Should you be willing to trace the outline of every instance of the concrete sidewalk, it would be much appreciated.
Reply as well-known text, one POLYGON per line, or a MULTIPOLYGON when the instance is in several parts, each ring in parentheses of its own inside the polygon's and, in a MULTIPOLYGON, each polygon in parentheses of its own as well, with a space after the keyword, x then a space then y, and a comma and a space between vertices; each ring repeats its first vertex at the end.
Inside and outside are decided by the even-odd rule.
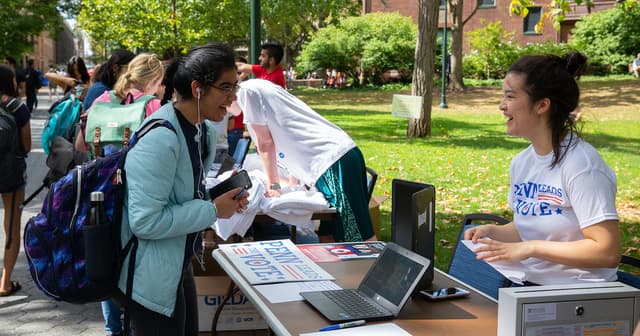
MULTIPOLYGON (((58 302, 45 296, 36 286, 31 278, 21 242, 21 247, 16 266, 12 278, 22 284, 22 289, 12 296, 6 297, 0 297, 0 336, 18 335, 41 336, 63 336, 76 335, 93 336, 104 335, 104 323, 99 303, 80 305, 69 304, 64 302, 58 302)), ((32 139, 32 149, 27 160, 28 180, 26 191, 27 197, 41 185, 42 181, 48 170, 45 163, 46 158, 41 145, 41 133, 48 116, 48 109, 55 97, 50 100, 46 86, 38 93, 38 108, 32 115, 31 123, 32 139)), ((22 215, 21 226, 23 230, 28 219, 38 213, 48 189, 44 189, 41 193, 26 206, 22 215)), ((4 230, 0 230, 0 241, 3 247, 6 240, 4 230)), ((4 204, 0 216, 0 220, 4 220, 4 204)), ((0 261, 5 256, 0 252, 0 261)))

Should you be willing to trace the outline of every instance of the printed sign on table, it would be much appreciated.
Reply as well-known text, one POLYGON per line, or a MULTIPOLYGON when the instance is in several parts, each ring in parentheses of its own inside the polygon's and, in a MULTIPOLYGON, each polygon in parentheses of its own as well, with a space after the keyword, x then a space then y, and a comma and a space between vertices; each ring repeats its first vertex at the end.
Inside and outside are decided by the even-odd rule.
POLYGON ((385 243, 383 242, 356 242, 354 243, 340 243, 314 244, 298 245, 297 247, 313 261, 316 262, 335 262, 345 260, 368 258, 377 258, 382 250, 384 249, 385 243))
POLYGON ((226 255, 238 270, 247 280, 251 285, 260 284, 301 281, 309 281, 334 280, 335 278, 321 268, 300 251, 290 240, 273 240, 267 241, 246 242, 233 244, 225 244, 219 245, 220 250, 226 255))

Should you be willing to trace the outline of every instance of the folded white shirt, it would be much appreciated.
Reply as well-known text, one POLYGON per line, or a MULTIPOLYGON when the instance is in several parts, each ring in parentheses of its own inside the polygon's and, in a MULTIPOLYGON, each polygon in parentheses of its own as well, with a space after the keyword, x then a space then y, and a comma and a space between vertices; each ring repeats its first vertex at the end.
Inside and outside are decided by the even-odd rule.
MULTIPOLYGON (((264 197, 266 176, 262 171, 258 170, 247 171, 252 181, 252 187, 249 191, 249 203, 246 210, 241 213, 237 213, 227 219, 219 219, 211 226, 222 239, 226 240, 234 233, 243 236, 251 226, 258 212, 262 213, 287 224, 308 228, 313 225, 311 218, 314 212, 329 209, 329 205, 323 194, 314 189, 310 190, 294 187, 283 187, 281 196, 269 198, 264 197)), ((214 186, 230 176, 232 172, 226 172, 217 177, 207 177, 207 188, 214 186)))
MULTIPOLYGON (((249 192, 247 209, 241 213, 236 213, 231 217, 227 219, 220 218, 211 226, 219 237, 226 241, 232 234, 237 234, 241 236, 245 235, 247 230, 251 227, 256 215, 260 209, 260 204, 264 198, 264 187, 261 181, 250 173, 249 175, 252 181, 252 188, 247 192, 249 192)), ((231 175, 224 173, 221 177, 226 176, 227 178, 231 175)))

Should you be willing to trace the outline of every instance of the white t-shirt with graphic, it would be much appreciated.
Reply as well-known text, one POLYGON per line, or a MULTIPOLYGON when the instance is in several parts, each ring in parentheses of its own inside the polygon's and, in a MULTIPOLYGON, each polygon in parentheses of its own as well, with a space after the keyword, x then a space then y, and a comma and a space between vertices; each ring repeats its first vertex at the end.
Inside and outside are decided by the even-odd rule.
POLYGON ((249 133, 255 141, 255 133, 251 125, 266 125, 269 130, 274 141, 279 164, 283 164, 290 174, 296 177, 305 184, 312 185, 332 165, 356 145, 346 132, 324 118, 299 99, 284 89, 266 80, 258 79, 251 79, 241 83, 237 98, 238 104, 244 113, 244 121, 248 126, 249 133))
MULTIPOLYGON (((510 170, 511 183, 508 201, 514 213, 514 223, 523 241, 536 240, 559 241, 574 241, 584 239, 582 229, 606 220, 618 220, 615 203, 616 191, 616 176, 591 145, 573 135, 572 144, 565 156, 554 168, 550 169, 553 153, 542 156, 535 154, 534 147, 530 146, 515 156, 511 163, 510 170)), ((616 281, 616 268, 586 268, 580 269, 535 258, 530 258, 522 261, 531 271, 527 273, 527 280, 539 284, 554 284, 577 283, 588 281, 616 281)), ((568 135, 562 145, 566 146, 568 135)))

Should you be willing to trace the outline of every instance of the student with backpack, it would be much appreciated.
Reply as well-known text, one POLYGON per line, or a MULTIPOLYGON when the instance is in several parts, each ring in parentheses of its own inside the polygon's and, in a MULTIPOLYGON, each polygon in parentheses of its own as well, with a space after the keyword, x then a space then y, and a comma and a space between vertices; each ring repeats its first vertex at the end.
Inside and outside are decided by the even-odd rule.
POLYGON ((15 59, 10 56, 5 56, 5 62, 14 72, 16 77, 18 97, 26 98, 26 89, 25 72, 17 67, 17 63, 15 59))
POLYGON ((26 156, 31 148, 30 112, 25 104, 19 101, 14 71, 8 65, 0 65, 0 191, 4 208, 4 228, 7 241, 4 246, 3 268, 0 286, 0 297, 9 296, 21 289, 21 285, 16 281, 11 280, 12 272, 16 262, 20 247, 21 216, 22 212, 20 205, 25 198, 26 175, 26 156))
POLYGON ((46 155, 49 156, 59 136, 72 144, 78 122, 82 113, 82 102, 90 81, 90 77, 87 71, 86 65, 81 57, 72 56, 67 64, 67 71, 66 75, 48 72, 45 75, 48 81, 52 82, 61 87, 64 93, 62 98, 50 106, 49 113, 49 117, 43 129, 41 139, 43 149, 46 155))
POLYGON ((37 108, 38 103, 37 98, 37 91, 41 88, 42 84, 41 79, 41 75, 34 67, 34 60, 30 58, 27 62, 27 67, 25 70, 26 92, 27 106, 30 112, 33 112, 33 108, 37 108))
POLYGON ((78 56, 72 56, 67 63, 66 75, 62 75, 48 71, 44 76, 51 82, 52 81, 63 90, 63 95, 65 95, 71 90, 79 86, 82 88, 82 93, 77 96, 82 96, 82 100, 86 92, 90 82, 90 76, 83 58, 78 56))
POLYGON ((105 146, 110 144, 119 147, 128 142, 127 134, 133 134, 144 118, 160 108, 160 100, 154 96, 164 77, 164 66, 155 54, 144 53, 135 57, 128 65, 126 72, 119 77, 113 91, 106 91, 96 98, 86 114, 86 123, 84 129, 76 138, 75 148, 79 151, 91 150, 94 156, 100 156, 105 146))
POLYGON ((125 260, 121 273, 119 285, 120 292, 116 297, 130 313, 133 329, 136 336, 156 335, 193 336, 198 335, 197 299, 191 260, 200 241, 199 233, 220 218, 228 218, 247 207, 247 193, 235 198, 241 188, 236 188, 210 201, 203 179, 214 161, 216 136, 212 121, 221 121, 227 112, 226 108, 236 99, 237 77, 233 50, 224 44, 209 44, 191 49, 179 62, 174 78, 177 102, 165 105, 146 120, 159 118, 167 120, 175 128, 175 132, 165 127, 159 127, 152 130, 130 150, 125 163, 127 187, 125 192, 122 221, 121 241, 126 242, 134 235, 138 240, 137 253, 130 253, 125 260), (132 300, 126 299, 127 273, 129 263, 133 264, 132 300))
POLYGON ((135 56, 133 53, 125 49, 119 49, 114 51, 108 60, 97 69, 95 74, 96 80, 89 88, 85 96, 83 103, 83 108, 85 112, 89 110, 95 99, 101 95, 106 91, 112 90, 120 76, 126 72, 128 68, 128 65, 135 56))

